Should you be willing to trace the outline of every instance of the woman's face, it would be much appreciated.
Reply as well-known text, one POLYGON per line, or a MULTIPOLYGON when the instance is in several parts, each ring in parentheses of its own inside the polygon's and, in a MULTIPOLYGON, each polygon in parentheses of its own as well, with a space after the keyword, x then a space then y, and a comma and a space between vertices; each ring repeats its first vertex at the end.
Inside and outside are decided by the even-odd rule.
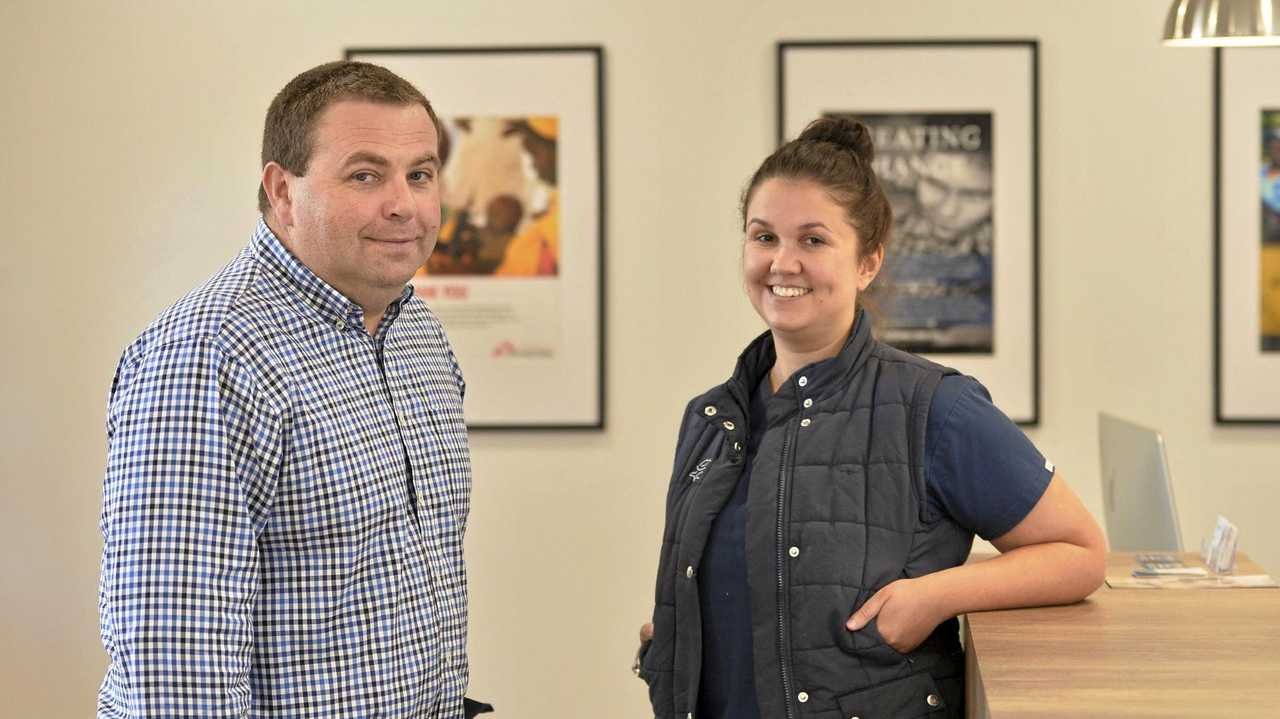
POLYGON ((748 205, 743 261, 743 281, 751 303, 777 337, 806 344, 833 342, 848 332, 854 319, 856 295, 867 287, 879 269, 882 251, 869 258, 859 258, 857 233, 846 220, 844 210, 832 200, 821 186, 807 181, 773 178, 759 184, 748 205))

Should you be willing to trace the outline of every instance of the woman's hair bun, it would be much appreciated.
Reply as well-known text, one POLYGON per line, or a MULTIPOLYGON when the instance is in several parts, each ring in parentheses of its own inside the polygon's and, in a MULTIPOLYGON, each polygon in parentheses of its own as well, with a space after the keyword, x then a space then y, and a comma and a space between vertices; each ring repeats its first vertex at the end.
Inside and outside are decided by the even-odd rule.
POLYGON ((853 153, 864 163, 869 165, 874 157, 874 147, 869 128, 863 122, 844 117, 825 117, 812 121, 797 139, 802 142, 821 142, 837 145, 853 153))

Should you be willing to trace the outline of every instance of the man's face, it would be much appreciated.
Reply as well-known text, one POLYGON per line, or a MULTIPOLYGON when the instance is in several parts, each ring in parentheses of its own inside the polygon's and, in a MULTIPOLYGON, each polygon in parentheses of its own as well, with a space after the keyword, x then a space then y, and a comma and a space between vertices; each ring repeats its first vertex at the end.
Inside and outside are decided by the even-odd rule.
POLYGON ((972 159, 957 153, 934 153, 925 159, 917 188, 917 198, 925 214, 933 224, 935 234, 945 240, 955 237, 990 217, 992 209, 992 174, 972 159))
POLYGON ((530 130, 525 130, 522 135, 522 144, 525 151, 529 154, 536 172, 543 181, 553 185, 557 182, 556 147, 552 141, 539 137, 530 130))
POLYGON ((288 176, 290 201, 280 215, 289 249, 317 275, 351 299, 367 308, 393 300, 433 250, 440 226, 438 135, 423 106, 378 104, 365 101, 339 101, 322 112, 312 133, 312 154, 305 176, 288 176))

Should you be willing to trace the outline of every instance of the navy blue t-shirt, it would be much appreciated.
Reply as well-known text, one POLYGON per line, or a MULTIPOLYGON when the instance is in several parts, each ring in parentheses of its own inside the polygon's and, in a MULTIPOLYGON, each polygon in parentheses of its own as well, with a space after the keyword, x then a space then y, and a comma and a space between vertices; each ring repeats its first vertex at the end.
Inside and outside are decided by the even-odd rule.
MULTIPOLYGON (((733 493, 713 522, 700 567, 699 596, 702 622, 703 658, 697 716, 710 718, 759 719, 760 714, 754 689, 753 656, 749 598, 745 557, 745 511, 750 475, 750 470, 744 471, 733 493)), ((771 393, 767 375, 752 396, 748 414, 750 433, 743 465, 751 468, 755 452, 767 427, 767 401, 771 393)))
MULTIPOLYGON (((928 511, 948 516, 985 539, 997 538, 1015 527, 1036 505, 1052 477, 1053 467, 1008 417, 995 407, 986 388, 970 376, 956 375, 943 377, 932 399, 925 437, 925 471, 928 511)), ((745 554, 745 508, 751 472, 745 470, 729 500, 713 522, 700 569, 699 596, 702 615, 703 655, 697 714, 702 719, 758 719, 760 715, 754 688, 753 659, 745 554)), ((744 466, 751 467, 751 459, 768 422, 766 406, 771 393, 767 375, 753 394, 749 411, 750 434, 744 466)))

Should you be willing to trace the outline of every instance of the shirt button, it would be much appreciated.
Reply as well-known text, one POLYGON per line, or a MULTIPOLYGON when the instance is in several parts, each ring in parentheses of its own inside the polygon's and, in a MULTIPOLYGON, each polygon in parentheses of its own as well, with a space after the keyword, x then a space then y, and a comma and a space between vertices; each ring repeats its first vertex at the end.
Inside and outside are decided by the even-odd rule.
POLYGON ((810 426, 811 422, 812 421, 808 418, 803 418, 800 423, 801 427, 806 427, 810 426))
POLYGON ((939 706, 941 702, 940 697, 936 694, 929 694, 926 699, 926 703, 931 707, 935 707, 939 706))
POLYGON ((706 406, 703 411, 705 415, 709 417, 717 414, 717 408, 713 406, 706 406))
POLYGON ((806 703, 809 699, 809 695, 805 692, 801 691, 797 696, 797 700, 801 703, 806 703))
POLYGON ((798 380, 798 384, 800 387, 804 387, 808 384, 808 380, 806 376, 801 376, 798 380))
POLYGON ((335 328, 340 332, 344 331, 346 327, 346 322, 342 319, 338 319, 335 323, 335 328))
POLYGON ((799 556, 800 552, 799 548, 795 546, 789 547, 788 553, 790 557, 794 558, 799 556))
POLYGON ((727 420, 723 422, 723 427, 727 430, 731 431, 735 429, 736 425, 731 421, 727 420))
POLYGON ((808 408, 812 406, 813 402, 814 401, 810 398, 806 398, 803 403, 803 407, 808 408))
POLYGON ((694 568, 690 564, 686 571, 686 577, 690 579, 694 578, 695 572, 694 568))

